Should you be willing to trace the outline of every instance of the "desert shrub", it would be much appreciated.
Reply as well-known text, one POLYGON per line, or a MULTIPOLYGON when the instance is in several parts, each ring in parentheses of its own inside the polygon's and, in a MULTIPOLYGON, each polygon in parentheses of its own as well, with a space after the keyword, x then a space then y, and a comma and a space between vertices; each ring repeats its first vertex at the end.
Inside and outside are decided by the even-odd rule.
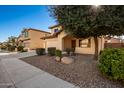
POLYGON ((36 51, 37 55, 44 55, 45 53, 45 49, 43 48, 37 48, 36 51))
POLYGON ((66 48, 65 51, 66 51, 69 56, 71 52, 74 53, 75 49, 74 48, 66 48))
POLYGON ((16 46, 10 46, 12 45, 8 46, 8 51, 15 51, 16 46))
POLYGON ((105 75, 106 75, 111 79, 120 80, 124 81, 124 49, 119 49, 113 48, 115 49, 106 49, 103 51, 102 52, 100 56, 99 65, 98 65, 101 72, 105 75))
POLYGON ((62 51, 60 50, 56 50, 55 53, 56 56, 61 57, 62 57, 62 51))
POLYGON ((17 49, 17 51, 23 52, 24 50, 24 46, 18 46, 17 49))
POLYGON ((20 52, 29 52, 27 51, 29 50, 25 49, 20 52))
POLYGON ((69 56, 69 53, 70 55, 71 49, 70 48, 66 48, 65 50, 69 56))
POLYGON ((49 47, 48 50, 48 55, 53 56, 55 55, 55 52, 56 48, 54 47, 49 47))

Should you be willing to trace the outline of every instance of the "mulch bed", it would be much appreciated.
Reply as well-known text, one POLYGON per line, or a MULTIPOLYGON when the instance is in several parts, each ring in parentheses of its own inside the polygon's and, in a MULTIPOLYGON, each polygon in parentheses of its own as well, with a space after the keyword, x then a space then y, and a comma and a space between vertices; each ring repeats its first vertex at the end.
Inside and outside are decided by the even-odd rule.
POLYGON ((117 81, 110 80, 103 76, 99 71, 97 67, 97 62, 96 62, 92 60, 92 56, 88 55, 90 56, 84 55, 86 56, 82 55, 79 55, 75 57, 75 62, 72 62, 74 63, 68 65, 60 63, 55 61, 55 57, 51 57, 46 55, 42 56, 36 56, 24 58, 21 58, 21 60, 22 60, 45 71, 57 77, 74 84, 74 85, 84 88, 84 87, 89 88, 98 88, 102 87, 103 89, 103 87, 108 88, 117 88, 115 87, 123 88, 124 86, 124 84, 121 83, 117 81))

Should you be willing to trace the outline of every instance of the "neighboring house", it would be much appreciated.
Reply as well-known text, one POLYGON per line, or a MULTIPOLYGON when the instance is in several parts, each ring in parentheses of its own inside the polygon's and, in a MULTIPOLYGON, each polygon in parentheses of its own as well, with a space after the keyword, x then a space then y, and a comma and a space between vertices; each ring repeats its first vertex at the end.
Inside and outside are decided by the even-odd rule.
POLYGON ((105 38, 105 46, 104 44, 105 48, 124 48, 124 44, 123 40, 122 40, 119 38, 117 38, 108 36, 106 37, 105 38))
POLYGON ((7 47, 8 42, 3 42, 2 44, 1 42, 1 47, 2 49, 6 49, 7 47))
POLYGON ((0 43, 0 50, 2 46, 2 43, 0 43))
POLYGON ((6 41, 7 42, 3 42, 2 45, 5 46, 9 43, 6 41))
MULTIPOLYGON (((53 26, 49 27, 51 30, 51 35, 49 36, 42 37, 40 38, 44 40, 44 47, 46 50, 47 52, 47 48, 50 47, 56 47, 56 49, 59 49, 63 51, 67 48, 74 48, 76 53, 89 54, 94 54, 95 52, 95 46, 94 41, 93 39, 95 38, 91 37, 86 39, 84 38, 77 39, 67 34, 62 30, 62 26, 58 25, 53 26)), ((102 37, 98 38, 99 44, 98 49, 99 47, 99 51, 103 49, 104 47, 104 39, 105 38, 102 37)))
POLYGON ((41 37, 49 35, 51 33, 44 31, 30 28, 28 29, 24 29, 21 33, 21 34, 18 38, 18 46, 21 46, 19 45, 24 46, 24 49, 31 50, 38 48, 42 48, 43 46, 43 40, 40 39, 41 37))
POLYGON ((108 36, 106 37, 105 38, 105 42, 108 43, 121 43, 121 39, 108 36))

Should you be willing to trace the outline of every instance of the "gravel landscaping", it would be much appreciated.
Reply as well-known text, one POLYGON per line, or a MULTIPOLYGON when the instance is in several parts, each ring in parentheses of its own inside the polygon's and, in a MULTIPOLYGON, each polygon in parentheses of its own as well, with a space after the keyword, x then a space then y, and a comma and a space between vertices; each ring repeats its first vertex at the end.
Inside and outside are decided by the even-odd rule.
POLYGON ((121 83, 117 81, 110 80, 103 76, 99 71, 97 67, 97 62, 92 60, 93 58, 93 56, 91 55, 77 55, 74 57, 73 57, 75 60, 76 61, 72 63, 67 65, 65 64, 61 64, 63 63, 57 62, 55 61, 55 57, 51 57, 46 55, 42 56, 36 56, 24 58, 21 58, 21 60, 22 60, 41 69, 57 77, 74 84, 74 85, 84 88, 101 88, 99 87, 106 88, 114 88, 118 87, 119 88, 123 88, 124 86, 124 84, 121 83))

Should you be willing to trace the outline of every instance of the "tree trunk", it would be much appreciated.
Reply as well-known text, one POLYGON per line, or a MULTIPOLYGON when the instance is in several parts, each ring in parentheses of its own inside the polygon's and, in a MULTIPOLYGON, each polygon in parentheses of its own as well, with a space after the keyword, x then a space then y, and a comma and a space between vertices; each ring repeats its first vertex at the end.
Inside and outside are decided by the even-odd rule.
POLYGON ((98 60, 98 38, 96 36, 94 37, 95 49, 94 60, 98 60))

